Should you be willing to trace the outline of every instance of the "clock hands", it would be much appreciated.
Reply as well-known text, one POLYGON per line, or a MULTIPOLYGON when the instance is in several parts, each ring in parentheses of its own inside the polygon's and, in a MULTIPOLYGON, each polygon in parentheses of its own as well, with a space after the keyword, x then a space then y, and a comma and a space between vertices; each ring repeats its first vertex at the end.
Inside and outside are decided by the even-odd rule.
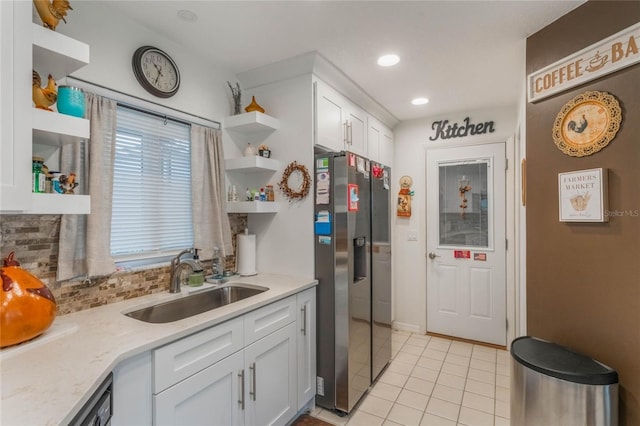
POLYGON ((158 80, 161 76, 163 76, 162 72, 162 68, 154 62, 153 63, 153 64, 157 70, 158 72, 158 73, 154 82, 154 84, 157 84, 158 80))

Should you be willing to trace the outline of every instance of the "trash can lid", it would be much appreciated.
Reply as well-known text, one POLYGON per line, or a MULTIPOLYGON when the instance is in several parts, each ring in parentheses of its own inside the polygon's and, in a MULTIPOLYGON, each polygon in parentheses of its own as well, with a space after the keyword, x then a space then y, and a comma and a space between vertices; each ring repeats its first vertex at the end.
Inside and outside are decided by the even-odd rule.
POLYGON ((608 385, 618 383, 618 375, 615 370, 591 358, 577 353, 557 344, 533 337, 526 336, 515 339, 511 346, 511 355, 518 362, 540 373, 571 382, 590 385, 608 385))

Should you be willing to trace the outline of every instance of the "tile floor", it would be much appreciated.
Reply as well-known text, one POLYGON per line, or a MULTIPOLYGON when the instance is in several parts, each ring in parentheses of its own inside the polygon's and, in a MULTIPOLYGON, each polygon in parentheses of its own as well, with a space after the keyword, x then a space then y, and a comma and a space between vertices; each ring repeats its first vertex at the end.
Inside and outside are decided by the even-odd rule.
POLYGON ((330 411, 317 407, 311 415, 338 426, 432 426, 464 425, 469 426, 501 426, 510 424, 510 366, 511 358, 509 352, 463 342, 400 331, 394 331, 392 335, 392 361, 387 369, 368 393, 349 416, 340 417, 330 411))

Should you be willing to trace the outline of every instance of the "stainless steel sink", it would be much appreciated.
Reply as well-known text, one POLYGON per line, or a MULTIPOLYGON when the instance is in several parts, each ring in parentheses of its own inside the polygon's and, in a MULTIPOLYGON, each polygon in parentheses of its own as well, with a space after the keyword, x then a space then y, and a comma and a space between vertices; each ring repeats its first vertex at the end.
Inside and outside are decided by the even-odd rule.
POLYGON ((166 323, 175 321, 186 318, 233 303, 261 293, 269 289, 264 287, 246 284, 232 284, 226 286, 202 292, 137 310, 125 314, 125 315, 138 320, 150 323, 166 323))

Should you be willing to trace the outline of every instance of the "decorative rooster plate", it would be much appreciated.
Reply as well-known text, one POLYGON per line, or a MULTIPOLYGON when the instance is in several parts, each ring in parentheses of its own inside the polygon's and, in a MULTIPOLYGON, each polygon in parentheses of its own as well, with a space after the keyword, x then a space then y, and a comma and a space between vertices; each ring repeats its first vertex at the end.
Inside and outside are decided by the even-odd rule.
POLYGON ((621 108, 616 98, 606 92, 588 91, 575 97, 564 105, 555 120, 553 128, 553 138, 556 145, 561 151, 570 156, 581 157, 590 155, 603 149, 616 135, 620 127, 622 120, 621 108))

